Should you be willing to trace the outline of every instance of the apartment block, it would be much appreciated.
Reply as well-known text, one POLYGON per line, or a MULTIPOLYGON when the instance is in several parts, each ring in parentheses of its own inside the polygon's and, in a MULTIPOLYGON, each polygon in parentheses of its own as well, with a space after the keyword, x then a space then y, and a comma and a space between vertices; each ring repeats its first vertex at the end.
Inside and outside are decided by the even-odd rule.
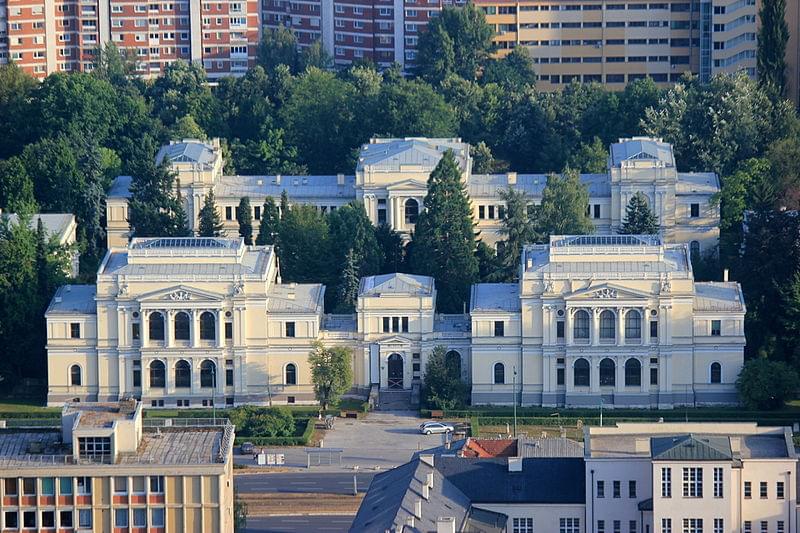
POLYGON ((228 532, 233 530, 233 495, 232 452, 234 430, 228 421, 194 421, 179 428, 172 420, 159 420, 157 425, 143 423, 141 404, 133 400, 89 405, 68 402, 63 409, 60 430, 25 428, 0 431, 0 531, 37 530, 88 532, 92 531, 201 532, 228 532))
POLYGON ((167 1, 141 2, 129 0, 90 0, 78 3, 59 0, 53 2, 41 0, 7 0, 0 7, 0 62, 13 61, 39 79, 53 72, 90 71, 93 67, 97 48, 110 41, 133 54, 137 64, 137 73, 146 77, 157 75, 169 64, 179 59, 201 63, 211 78, 244 73, 254 62, 260 31, 260 13, 257 0, 220 0, 212 2, 167 1))

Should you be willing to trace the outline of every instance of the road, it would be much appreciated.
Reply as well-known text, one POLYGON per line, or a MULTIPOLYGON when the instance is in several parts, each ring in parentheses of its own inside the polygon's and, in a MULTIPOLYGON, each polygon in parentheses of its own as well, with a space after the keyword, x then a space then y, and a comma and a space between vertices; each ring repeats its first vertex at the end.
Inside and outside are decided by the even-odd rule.
MULTIPOLYGON (((235 488, 242 493, 312 493, 353 494, 353 473, 330 473, 304 472, 301 473, 247 474, 235 475, 235 488)), ((375 473, 371 472, 357 473, 358 492, 366 492, 375 473)))
POLYGON ((320 515, 318 516, 277 516, 248 518, 244 533, 305 533, 317 531, 329 533, 347 533, 354 517, 338 515, 320 515))

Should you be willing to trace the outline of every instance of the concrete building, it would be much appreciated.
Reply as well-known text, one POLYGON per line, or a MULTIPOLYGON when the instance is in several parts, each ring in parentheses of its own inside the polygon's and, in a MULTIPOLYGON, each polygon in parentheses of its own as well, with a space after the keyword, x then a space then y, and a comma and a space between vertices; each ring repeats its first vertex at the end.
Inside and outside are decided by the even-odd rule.
POLYGON ((158 75, 166 65, 179 59, 202 64, 211 79, 222 76, 242 74, 253 64, 260 33, 260 13, 258 0, 221 0, 213 2, 189 2, 185 0, 144 3, 127 0, 94 0, 78 3, 64 1, 46 2, 39 0, 8 0, 0 4, 0 62, 14 61, 29 73, 41 79, 52 72, 90 71, 93 67, 97 48, 111 41, 134 56, 138 65, 137 73, 145 77, 158 75))
POLYGON ((228 532, 233 530, 233 478, 232 451, 235 430, 226 420, 217 425, 171 428, 168 420, 159 420, 163 427, 153 427, 142 420, 142 405, 134 400, 110 404, 67 404, 63 410, 60 430, 25 429, 0 430, 0 530, 75 531, 97 531, 228 532))
POLYGON ((567 533, 718 533, 797 532, 796 474, 798 465, 790 428, 760 427, 753 423, 618 423, 616 427, 593 427, 584 429, 584 445, 563 446, 564 439, 470 439, 420 454, 409 463, 374 477, 350 531, 398 532, 407 531, 528 533, 541 531, 567 533))
MULTIPOLYGON (((361 201, 374 225, 385 224, 407 236, 413 230, 427 191, 427 179, 446 150, 452 150, 462 171, 462 176, 473 205, 473 215, 483 240, 492 245, 502 238, 500 230, 505 207, 500 195, 503 189, 512 188, 526 192, 532 203, 540 203, 547 174, 510 172, 506 174, 484 175, 473 173, 469 145, 457 138, 445 139, 408 138, 400 139, 376 139, 361 147, 354 175, 286 176, 225 176, 224 163, 218 139, 207 143, 195 140, 174 141, 161 149, 156 158, 159 163, 166 158, 177 175, 192 231, 197 231, 204 196, 213 190, 227 234, 238 235, 236 210, 242 197, 250 197, 256 233, 264 200, 271 196, 278 204, 282 191, 286 192, 291 203, 311 204, 325 213, 353 201, 361 201)), ((715 249, 719 234, 719 208, 710 201, 719 190, 719 180, 714 173, 680 173, 671 146, 658 139, 637 137, 618 141, 610 146, 607 174, 581 174, 581 181, 587 186, 590 198, 589 213, 599 234, 615 233, 623 222, 628 201, 638 191, 645 195, 661 226, 665 240, 672 243, 690 243, 693 251, 701 253, 715 249)), ((124 246, 130 236, 127 211, 131 177, 122 175, 113 182, 107 198, 107 225, 109 246, 124 246)))

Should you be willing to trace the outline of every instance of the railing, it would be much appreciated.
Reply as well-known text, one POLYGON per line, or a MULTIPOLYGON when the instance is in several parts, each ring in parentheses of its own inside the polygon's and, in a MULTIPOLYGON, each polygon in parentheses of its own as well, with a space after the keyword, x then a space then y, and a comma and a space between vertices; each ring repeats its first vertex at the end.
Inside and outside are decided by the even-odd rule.
POLYGON ((221 416, 216 418, 147 418, 143 419, 143 427, 148 428, 191 427, 221 427, 232 426, 227 417, 221 416))

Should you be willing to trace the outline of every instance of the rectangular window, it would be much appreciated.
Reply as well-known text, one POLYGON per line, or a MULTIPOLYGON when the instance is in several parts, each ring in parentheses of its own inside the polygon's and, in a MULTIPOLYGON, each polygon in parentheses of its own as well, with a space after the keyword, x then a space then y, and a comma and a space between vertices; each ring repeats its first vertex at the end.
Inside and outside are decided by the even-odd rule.
POLYGON ((399 317, 392 317, 392 332, 398 332, 400 328, 399 325, 400 327, 399 317))
POLYGON ((114 494, 127 494, 128 490, 127 485, 127 477, 117 476, 119 477, 114 477, 113 488, 114 486, 114 494))
POLYGON ((232 322, 225 322, 224 328, 225 330, 225 339, 228 340, 232 340, 233 336, 232 322))
POLYGON ((495 206, 491 205, 489 205, 488 208, 488 218, 490 219, 494 219, 495 217, 495 206))
POLYGON ((651 367, 650 370, 650 384, 653 385, 658 385, 658 368, 656 367, 651 367))
POLYGON ((760 529, 761 533, 768 533, 768 521, 761 521, 760 524, 760 529))
POLYGON ((594 204, 593 207, 593 218, 597 219, 601 218, 601 208, 600 204, 594 204))
POLYGON ((743 533, 752 533, 752 522, 750 521, 745 521, 743 525, 743 533))
POLYGON ((254 206, 254 217, 252 217, 256 220, 260 220, 261 218, 261 207, 259 206, 254 206))
POLYGON ((621 533, 621 521, 619 520, 614 520, 613 523, 613 533, 621 533))
POLYGON ((630 480, 629 483, 629 498, 636 498, 637 496, 637 485, 635 480, 630 480))
POLYGON ((600 480, 599 479, 596 483, 596 497, 599 498, 604 498, 605 496, 605 488, 604 481, 600 480))
POLYGON ((121 528, 128 528, 128 508, 122 509, 115 509, 115 518, 114 522, 116 527, 121 528))
POLYGON ((768 497, 768 486, 767 482, 762 481, 759 485, 759 489, 760 499, 767 499, 768 497))
POLYGON ((563 320, 558 320, 556 324, 557 334, 557 338, 559 339, 563 339, 565 335, 565 324, 563 320))
POLYGON ((721 334, 721 321, 719 320, 712 320, 711 323, 711 335, 714 336, 720 336, 721 334))
POLYGON ((226 206, 225 209, 225 216, 226 220, 233 220, 233 207, 231 206, 226 206))
POLYGON ((715 498, 722 498, 724 493, 723 476, 723 469, 720 467, 715 467, 713 470, 713 492, 715 498))
POLYGON ((783 499, 785 498, 785 494, 784 483, 783 481, 778 481, 776 485, 776 495, 777 499, 783 499))
POLYGON ((77 477, 77 495, 92 495, 91 479, 90 477, 77 477))
POLYGON ((151 527, 164 527, 165 523, 165 512, 164 508, 151 508, 151 527))
POLYGON ((140 339, 140 323, 136 322, 131 324, 131 328, 132 340, 137 341, 141 340, 140 339))
POLYGON ((603 520, 598 520, 597 523, 597 533, 605 533, 605 521, 603 520))
POLYGON ((485 206, 481 205, 479 205, 478 208, 478 218, 480 219, 484 219, 485 217, 485 206))
POLYGON ((698 218, 700 215, 700 204, 698 203, 694 203, 690 204, 690 214, 691 218, 698 218))
POLYGON ((74 339, 77 339, 81 338, 80 333, 80 324, 78 323, 70 323, 70 337, 74 339))
POLYGON ((291 321, 293 322, 286 322, 285 325, 285 336, 290 338, 294 338, 295 336, 295 322, 291 321))
POLYGON ((36 478, 23 478, 23 486, 22 491, 23 495, 36 495, 36 478))
POLYGON ((31 529, 36 527, 36 511, 23 511, 23 528, 31 529))
POLYGON ((17 478, 6 478, 4 481, 4 494, 7 496, 16 496, 18 493, 18 485, 17 478))
POLYGON ((133 375, 133 387, 141 387, 141 368, 136 368, 135 363, 137 362, 134 362, 133 375))
POLYGON ((613 483, 613 498, 621 498, 621 482, 618 480, 614 480, 613 483))
POLYGON ((721 518, 714 518, 713 533, 724 533, 724 520, 721 518))
POLYGON ((402 317, 402 332, 407 333, 409 332, 409 318, 407 317, 402 317))
POLYGON ((134 476, 132 479, 132 492, 135 494, 145 494, 145 477, 141 476, 134 476))
POLYGON ((390 332, 390 318, 388 317, 383 317, 382 320, 382 328, 384 333, 386 333, 390 332))
POLYGON ((557 371, 557 385, 562 386, 565 384, 565 369, 563 368, 558 368, 557 371))
POLYGON ((41 496, 53 496, 55 493, 55 479, 52 477, 41 478, 41 496))
POLYGON ((658 321, 656 320, 651 320, 650 323, 650 335, 651 339, 657 339, 658 337, 658 321))
POLYGON ((703 533, 703 519, 699 518, 683 518, 683 533, 703 533))
POLYGON ((50 529, 55 528, 55 511, 42 511, 41 514, 41 525, 40 523, 41 528, 45 528, 50 529))
POLYGON ((150 494, 164 494, 164 476, 150 476, 150 494))
POLYGON ((661 527, 661 533, 672 533, 672 525, 671 518, 662 518, 661 527))
POLYGON ((81 437, 78 439, 79 447, 79 456, 90 458, 102 458, 111 454, 111 441, 110 437, 81 437))
POLYGON ((702 485, 703 481, 703 472, 702 468, 694 467, 683 467, 683 497, 688 498, 703 498, 703 489, 702 485))
POLYGON ((494 321, 494 336, 497 337, 503 337, 504 335, 504 322, 502 321, 494 321))
POLYGON ((776 522, 776 533, 785 533, 784 521, 780 520, 776 522))
POLYGON ((662 467, 661 472, 661 498, 671 498, 672 493, 671 488, 671 468, 667 467, 662 467))
POLYGON ((637 530, 637 522, 634 520, 630 520, 629 523, 629 533, 638 533, 637 530))
POLYGON ((225 386, 230 387, 234 386, 234 373, 233 369, 229 368, 225 370, 225 386))
POLYGON ((580 528, 580 518, 559 518, 559 533, 581 533, 580 528))
POLYGON ((17 511, 6 511, 4 514, 4 525, 6 529, 18 529, 19 525, 18 519, 18 515, 17 511))
POLYGON ((513 518, 513 524, 512 533, 534 533, 533 518, 531 517, 526 517, 522 518, 513 518))
POLYGON ((752 497, 752 493, 751 482, 749 481, 745 481, 744 484, 744 491, 743 489, 745 499, 749 499, 752 497))
POLYGON ((147 523, 147 510, 144 508, 133 508, 133 527, 146 527, 147 523))

